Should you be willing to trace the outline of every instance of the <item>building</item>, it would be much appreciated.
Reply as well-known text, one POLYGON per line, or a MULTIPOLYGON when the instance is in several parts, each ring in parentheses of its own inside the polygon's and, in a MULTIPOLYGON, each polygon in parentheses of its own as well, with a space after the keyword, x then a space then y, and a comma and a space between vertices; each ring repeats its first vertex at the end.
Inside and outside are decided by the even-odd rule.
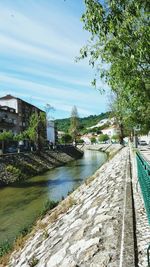
MULTIPOLYGON (((3 127, 3 129, 0 122, 0 126, 2 129, 10 130, 17 134, 22 132, 27 129, 29 125, 29 121, 32 114, 37 113, 35 114, 40 114, 40 112, 44 112, 46 118, 46 113, 42 110, 31 104, 19 98, 15 97, 11 95, 7 95, 5 96, 0 98, 0 108, 1 106, 0 112, 0 116, 2 116, 2 117, 7 115, 7 127, 3 127), (4 109, 6 112, 6 109, 8 109, 7 114, 4 114, 4 109), (12 121, 14 118, 13 124, 8 122, 12 121)), ((45 125, 45 129, 42 129, 43 137, 46 138, 46 127, 45 125)))
POLYGON ((117 135, 120 134, 120 130, 115 126, 111 126, 111 127, 101 130, 101 131, 103 134, 107 134, 109 137, 110 139, 113 135, 117 135))
POLYGON ((57 141, 57 130, 55 124, 55 122, 53 121, 48 121, 47 126, 47 139, 48 141, 53 143, 55 146, 55 144, 57 141))
POLYGON ((11 108, 7 106, 0 106, 0 132, 8 131, 10 130, 15 134, 17 134, 17 130, 18 114, 15 112, 17 111, 13 108, 11 108))

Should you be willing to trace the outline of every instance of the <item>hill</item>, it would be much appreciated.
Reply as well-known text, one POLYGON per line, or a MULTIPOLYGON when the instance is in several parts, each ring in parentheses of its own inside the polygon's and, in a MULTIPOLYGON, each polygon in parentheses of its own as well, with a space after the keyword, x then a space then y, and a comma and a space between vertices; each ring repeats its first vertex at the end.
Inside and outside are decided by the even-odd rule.
MULTIPOLYGON (((87 117, 81 118, 79 118, 80 127, 81 131, 87 128, 88 127, 90 127, 97 124, 100 120, 104 119, 109 117, 110 113, 111 112, 105 112, 107 113, 102 113, 99 115, 91 115, 87 117)), ((57 127, 58 131, 62 131, 67 132, 69 130, 70 124, 70 118, 67 118, 63 119, 59 119, 55 120, 57 127)))

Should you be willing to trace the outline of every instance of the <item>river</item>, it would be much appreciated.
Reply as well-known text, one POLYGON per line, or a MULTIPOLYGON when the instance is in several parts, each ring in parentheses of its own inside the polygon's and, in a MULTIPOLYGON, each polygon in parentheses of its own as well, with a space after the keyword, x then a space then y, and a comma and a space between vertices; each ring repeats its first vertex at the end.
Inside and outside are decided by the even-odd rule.
POLYGON ((105 154, 97 151, 86 150, 84 154, 83 158, 69 162, 67 165, 56 168, 44 173, 41 175, 33 177, 25 181, 20 182, 0 189, 0 245, 7 240, 11 242, 18 234, 23 228, 33 223, 39 214, 42 210, 47 200, 51 200, 58 201, 67 196, 68 192, 76 188, 86 179, 90 176, 105 162, 107 158, 105 154))

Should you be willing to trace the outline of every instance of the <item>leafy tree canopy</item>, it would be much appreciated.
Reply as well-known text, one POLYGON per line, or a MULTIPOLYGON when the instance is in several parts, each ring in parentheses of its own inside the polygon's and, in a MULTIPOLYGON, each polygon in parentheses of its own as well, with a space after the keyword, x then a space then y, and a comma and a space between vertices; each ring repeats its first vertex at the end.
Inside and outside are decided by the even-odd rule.
POLYGON ((99 136, 99 140, 100 142, 104 142, 108 140, 109 140, 109 136, 106 134, 102 134, 99 136))
MULTIPOLYGON (((102 1, 94 0, 85 0, 86 10, 82 17, 85 29, 91 32, 91 38, 86 46, 81 49, 81 58, 89 57, 89 64, 96 68, 97 78, 105 79, 105 80, 116 94, 120 103, 120 110, 122 113, 125 121, 131 125, 141 124, 148 129, 150 128, 149 114, 150 114, 150 99, 149 76, 150 72, 149 57, 150 45, 148 41, 150 38, 150 31, 148 15, 149 5, 147 0, 106 0, 102 1)), ((93 84, 96 85, 96 79, 94 79, 93 84)))

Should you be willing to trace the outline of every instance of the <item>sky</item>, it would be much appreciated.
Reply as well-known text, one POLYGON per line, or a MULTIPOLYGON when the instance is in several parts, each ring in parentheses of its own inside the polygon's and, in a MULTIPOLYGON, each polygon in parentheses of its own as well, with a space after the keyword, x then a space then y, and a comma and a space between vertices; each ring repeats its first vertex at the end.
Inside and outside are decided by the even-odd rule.
MULTIPOLYGON (((76 105, 80 117, 98 114, 107 110, 107 94, 100 95, 100 92, 91 86, 91 82, 94 77, 94 72, 88 64, 86 60, 76 63, 75 59, 79 54, 80 48, 86 44, 90 34, 83 29, 83 24, 80 19, 85 7, 82 0, 6 0, 0 0, 0 97, 7 94, 11 94, 43 109, 46 104, 52 105, 56 110, 51 114, 55 118, 62 118, 69 117, 73 106, 76 105)), ((108 91, 108 86, 100 81, 100 86, 108 91)))

